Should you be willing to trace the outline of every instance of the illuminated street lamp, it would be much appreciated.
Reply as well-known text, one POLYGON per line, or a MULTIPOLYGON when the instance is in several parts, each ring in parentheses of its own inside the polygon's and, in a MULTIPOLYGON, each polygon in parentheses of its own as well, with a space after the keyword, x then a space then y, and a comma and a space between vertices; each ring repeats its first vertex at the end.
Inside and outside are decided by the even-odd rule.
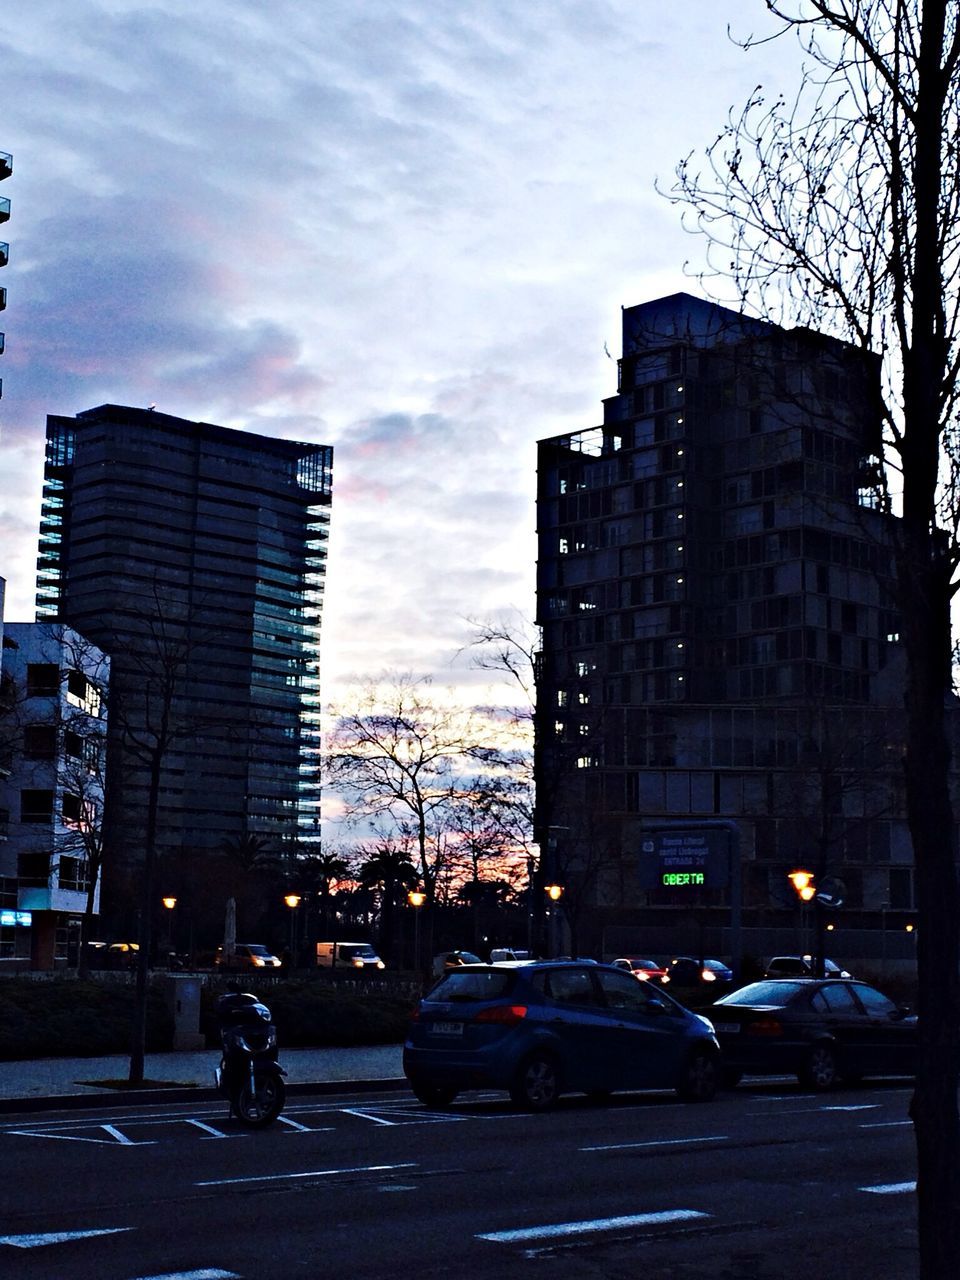
POLYGON ((162 897, 162 901, 163 907, 168 911, 166 932, 167 940, 167 947, 166 964, 169 969, 173 949, 173 913, 177 903, 177 898, 171 895, 162 897))
POLYGON ((290 962, 292 967, 296 969, 297 947, 296 929, 297 911, 301 901, 301 895, 291 892, 284 896, 285 905, 290 909, 290 962))
POLYGON ((558 928, 559 924, 557 906, 563 894, 563 887, 555 882, 545 886, 545 892, 550 902, 549 918, 550 950, 552 957, 558 953, 558 928))
POLYGON ((796 870, 789 873, 788 877, 802 902, 807 903, 814 899, 816 893, 813 873, 805 870, 796 870))
POLYGON ((420 966, 420 910, 426 902, 426 894, 418 889, 413 889, 408 892, 407 899, 409 904, 414 910, 414 920, 415 924, 414 937, 414 969, 418 971, 420 966))

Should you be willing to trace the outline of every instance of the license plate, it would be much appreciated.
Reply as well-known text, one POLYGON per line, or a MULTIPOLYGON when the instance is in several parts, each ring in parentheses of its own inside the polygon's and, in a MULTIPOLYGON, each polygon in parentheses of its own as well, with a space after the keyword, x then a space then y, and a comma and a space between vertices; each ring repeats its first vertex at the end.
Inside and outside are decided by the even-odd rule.
POLYGON ((449 1021, 445 1022, 435 1022, 431 1028, 431 1033, 438 1036, 451 1037, 462 1036, 463 1032, 463 1022, 458 1022, 449 1021))
POLYGON ((738 1034, 740 1030, 740 1024, 734 1024, 714 1023, 715 1029, 718 1035, 725 1035, 738 1034))

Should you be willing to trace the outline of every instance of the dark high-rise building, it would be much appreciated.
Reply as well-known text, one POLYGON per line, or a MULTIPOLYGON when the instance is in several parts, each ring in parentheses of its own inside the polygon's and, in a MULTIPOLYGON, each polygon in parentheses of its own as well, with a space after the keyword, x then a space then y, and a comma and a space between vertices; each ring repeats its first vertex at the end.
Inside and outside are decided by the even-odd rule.
POLYGON ((902 665, 893 588, 895 518, 885 513, 876 487, 881 411, 878 367, 860 352, 808 329, 787 330, 681 294, 625 309, 617 393, 604 402, 603 424, 538 444, 538 615, 543 641, 538 677, 536 764, 539 838, 545 875, 566 885, 570 916, 595 948, 622 950, 630 939, 612 929, 662 927, 723 917, 731 887, 709 888, 694 857, 658 863, 663 849, 646 836, 657 825, 681 823, 703 830, 737 824, 744 908, 754 923, 791 920, 797 901, 787 874, 801 865, 843 887, 847 925, 868 911, 912 909, 912 855, 902 802, 899 739, 902 665))
POLYGON ((331 448, 262 436, 134 408, 106 405, 69 417, 49 416, 38 568, 38 619, 66 621, 112 657, 111 732, 108 774, 105 898, 109 902, 111 878, 143 857, 152 755, 160 733, 168 734, 160 765, 157 848, 165 865, 188 865, 227 842, 255 836, 275 856, 306 849, 319 839, 319 630, 331 494, 331 448))

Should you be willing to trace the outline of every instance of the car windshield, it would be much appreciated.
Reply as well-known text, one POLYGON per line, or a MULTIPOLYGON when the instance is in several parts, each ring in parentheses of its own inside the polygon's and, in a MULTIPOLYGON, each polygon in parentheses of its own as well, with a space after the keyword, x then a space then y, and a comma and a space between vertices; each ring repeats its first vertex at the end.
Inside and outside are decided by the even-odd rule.
POLYGON ((359 944, 355 945, 345 945, 340 948, 340 953, 343 958, 350 959, 366 956, 373 956, 375 953, 371 944, 359 944))
POLYGON ((783 1007, 807 987, 802 983, 787 981, 754 982, 723 998, 717 1005, 759 1005, 783 1007))
POLYGON ((246 949, 250 955, 267 956, 271 954, 265 946, 257 944, 249 944, 246 949))
POLYGON ((430 992, 428 998, 432 1000, 467 1002, 492 1000, 504 995, 515 982, 515 971, 504 969, 491 970, 453 971, 445 975, 430 992))

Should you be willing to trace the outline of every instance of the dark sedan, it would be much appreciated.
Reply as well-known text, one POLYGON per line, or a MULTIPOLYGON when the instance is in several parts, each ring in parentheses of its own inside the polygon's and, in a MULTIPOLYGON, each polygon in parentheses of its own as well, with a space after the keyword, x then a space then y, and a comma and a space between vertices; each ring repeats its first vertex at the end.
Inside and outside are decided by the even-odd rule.
POLYGON ((752 983, 720 999, 709 1011, 723 1055, 722 1079, 729 1087, 738 1083, 743 1074, 795 1074, 803 1086, 817 1090, 828 1090, 840 1080, 852 1083, 873 1075, 913 1075, 917 1064, 917 1018, 875 989, 861 982, 832 979, 775 979, 752 983))
POLYGON ((605 1094, 618 1090, 673 1088, 686 1100, 705 1101, 713 1097, 718 1084, 719 1050, 710 1022, 686 1009, 654 986, 611 966, 569 960, 518 965, 470 965, 448 972, 421 1002, 410 1027, 403 1052, 403 1069, 417 1098, 429 1106, 447 1105, 464 1089, 487 1088, 507 1090, 516 1104, 532 1110, 546 1110, 565 1092, 605 1094))

